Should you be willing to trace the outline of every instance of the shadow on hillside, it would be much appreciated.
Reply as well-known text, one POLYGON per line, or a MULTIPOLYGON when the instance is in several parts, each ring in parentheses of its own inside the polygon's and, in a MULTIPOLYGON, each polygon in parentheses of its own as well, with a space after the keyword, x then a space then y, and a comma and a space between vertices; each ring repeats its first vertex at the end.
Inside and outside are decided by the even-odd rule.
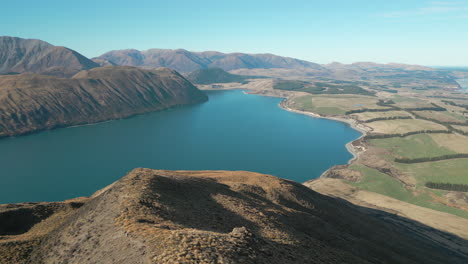
POLYGON ((159 195, 157 200, 165 210, 157 211, 162 217, 184 227, 221 233, 230 233, 235 227, 245 227, 257 237, 258 247, 270 247, 269 253, 289 261, 302 262, 310 258, 327 262, 353 262, 366 260, 372 262, 395 263, 465 263, 468 258, 468 241, 452 234, 435 229, 409 219, 383 211, 357 206, 341 199, 324 196, 298 183, 290 182, 284 185, 284 189, 266 189, 256 186, 237 184, 234 188, 207 178, 173 178, 164 176, 155 178, 151 185, 152 192, 159 195))

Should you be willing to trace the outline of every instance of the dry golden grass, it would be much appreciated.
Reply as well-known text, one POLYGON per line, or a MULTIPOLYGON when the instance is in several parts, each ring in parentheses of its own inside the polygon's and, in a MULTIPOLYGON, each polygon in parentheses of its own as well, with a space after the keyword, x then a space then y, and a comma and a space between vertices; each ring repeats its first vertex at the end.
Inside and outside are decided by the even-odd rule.
POLYGON ((452 125, 453 127, 462 131, 468 132, 468 126, 464 126, 452 125))
POLYGON ((468 153, 468 137, 466 136, 461 135, 457 134, 430 134, 431 137, 438 145, 459 153, 468 153))
POLYGON ((372 122, 367 124, 369 127, 373 128, 373 133, 394 134, 405 133, 414 131, 429 130, 447 130, 444 126, 436 123, 424 120, 412 119, 404 119, 400 120, 389 120, 372 122))

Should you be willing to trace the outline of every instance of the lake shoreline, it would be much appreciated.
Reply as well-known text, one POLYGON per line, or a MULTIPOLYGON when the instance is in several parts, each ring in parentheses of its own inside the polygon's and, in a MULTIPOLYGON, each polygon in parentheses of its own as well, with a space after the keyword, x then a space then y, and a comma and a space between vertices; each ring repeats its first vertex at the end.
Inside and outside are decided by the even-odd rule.
MULTIPOLYGON (((360 137, 345 144, 347 150, 353 157, 346 163, 349 165, 359 158, 364 151, 356 149, 352 144, 364 137, 368 134, 369 130, 364 127, 359 126, 364 126, 355 119, 338 117, 326 116, 319 115, 319 114, 307 111, 302 111, 297 109, 291 108, 289 103, 297 94, 294 92, 278 93, 278 91, 263 90, 259 90, 244 88, 229 88, 227 89, 205 89, 208 90, 217 90, 221 91, 230 90, 242 90, 244 94, 265 96, 270 97, 284 98, 278 105, 278 107, 286 111, 287 111, 304 115, 314 118, 319 118, 331 120, 336 121, 347 124, 353 129, 361 133, 360 137)), ((325 175, 332 169, 336 166, 336 165, 329 168, 322 173, 319 177, 307 180, 308 181, 321 178, 325 175)))
MULTIPOLYGON (((288 103, 291 98, 285 98, 278 106, 284 110, 292 112, 309 116, 315 118, 320 118, 332 120, 348 124, 352 128, 357 131, 361 133, 360 137, 347 143, 345 146, 349 153, 350 153, 354 156, 348 161, 348 165, 352 164, 356 160, 357 160, 363 151, 359 151, 353 146, 353 142, 354 142, 366 136, 369 131, 357 125, 361 125, 354 119, 347 118, 333 117, 322 116, 316 113, 294 109, 289 107, 288 103)), ((317 179, 322 177, 334 167, 330 167, 330 168, 323 172, 317 179)))

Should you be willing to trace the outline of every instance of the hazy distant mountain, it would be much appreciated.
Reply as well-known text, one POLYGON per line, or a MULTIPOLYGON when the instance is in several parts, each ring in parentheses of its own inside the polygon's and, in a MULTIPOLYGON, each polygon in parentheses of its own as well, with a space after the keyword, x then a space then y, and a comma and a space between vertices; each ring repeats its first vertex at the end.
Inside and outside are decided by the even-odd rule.
POLYGON ((80 72, 72 78, 61 78, 27 73, 15 75, 0 75, 0 136, 11 136, 59 127, 91 123, 114 119, 122 118, 137 114, 160 110, 179 105, 201 102, 207 100, 207 96, 174 70, 165 68, 153 70, 147 70, 133 67, 115 66, 109 66, 80 72))
POLYGON ((376 71, 378 70, 382 71, 387 70, 391 70, 414 71, 435 71, 435 69, 423 66, 417 65, 404 64, 394 63, 382 64, 371 62, 358 62, 350 64, 344 64, 337 62, 333 62, 333 63, 321 65, 324 67, 331 70, 340 70, 344 69, 351 70, 357 70, 367 71, 372 70, 376 71))
POLYGON ((192 52, 181 49, 174 50, 164 49, 152 49, 144 51, 140 51, 132 49, 126 50, 119 50, 107 52, 94 60, 105 60, 120 65, 138 66, 150 68, 165 67, 169 67, 181 72, 191 72, 198 69, 218 67, 226 71, 245 68, 249 69, 260 68, 288 68, 292 69, 299 68, 304 68, 326 70, 318 64, 302 60, 269 54, 222 53, 213 51, 199 52, 192 52))
POLYGON ((54 46, 46 42, 39 40, 4 36, 0 38, 0 74, 13 73, 22 73, 27 72, 51 75, 62 77, 70 77, 82 70, 85 70, 100 66, 92 61, 75 51, 64 47, 54 46))

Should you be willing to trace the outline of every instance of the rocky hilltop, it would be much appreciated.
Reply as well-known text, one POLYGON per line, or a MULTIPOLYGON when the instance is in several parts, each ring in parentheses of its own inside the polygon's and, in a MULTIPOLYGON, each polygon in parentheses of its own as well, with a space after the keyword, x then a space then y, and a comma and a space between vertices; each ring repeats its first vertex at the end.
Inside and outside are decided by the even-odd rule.
POLYGON ((61 202, 0 205, 0 263, 246 263, 466 263, 468 248, 467 241, 385 212, 358 207, 342 200, 321 195, 300 184, 270 176, 251 172, 203 171, 167 171, 144 169, 135 169, 122 179, 97 192, 89 198, 82 198, 61 202))
POLYGON ((25 39, 14 37, 6 37, 0 37, 0 74, 10 74, 27 72, 57 76, 62 77, 70 77, 82 70, 86 70, 100 66, 92 61, 75 51, 64 47, 54 46, 46 42, 34 39, 25 39))
POLYGON ((120 66, 109 66, 80 72, 71 78, 60 78, 34 74, 0 75, 0 136, 10 136, 59 127, 91 123, 114 119, 123 118, 133 115, 164 109, 175 106, 206 101, 207 96, 174 70, 164 68, 149 70, 120 66))

